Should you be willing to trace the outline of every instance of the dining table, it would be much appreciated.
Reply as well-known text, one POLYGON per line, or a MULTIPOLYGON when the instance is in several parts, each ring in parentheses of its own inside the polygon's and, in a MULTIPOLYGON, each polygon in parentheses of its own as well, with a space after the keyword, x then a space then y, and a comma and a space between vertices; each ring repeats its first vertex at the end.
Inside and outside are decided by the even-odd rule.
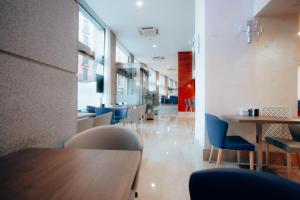
POLYGON ((258 171, 262 171, 263 169, 263 135, 262 126, 265 124, 300 124, 300 118, 290 118, 270 116, 253 116, 233 115, 223 115, 222 118, 227 121, 238 122, 236 123, 245 124, 255 124, 256 128, 256 170, 258 171))
POLYGON ((53 199, 70 199, 74 200, 85 199, 94 200, 98 199, 105 200, 128 200, 131 194, 131 189, 141 158, 141 153, 137 151, 94 150, 70 149, 51 149, 31 148, 19 151, 0 158, 0 199, 18 199, 22 200, 53 199))

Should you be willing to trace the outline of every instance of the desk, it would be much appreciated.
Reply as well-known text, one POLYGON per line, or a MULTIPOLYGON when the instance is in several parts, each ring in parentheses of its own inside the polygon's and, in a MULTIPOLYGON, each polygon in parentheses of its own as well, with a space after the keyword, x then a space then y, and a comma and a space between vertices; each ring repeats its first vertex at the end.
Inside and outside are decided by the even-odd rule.
POLYGON ((226 115, 221 117, 225 119, 226 120, 228 120, 240 123, 251 123, 256 125, 256 133, 257 153, 257 157, 256 155, 257 163, 257 168, 256 166, 257 171, 261 171, 263 166, 263 143, 262 139, 263 135, 262 134, 262 125, 265 124, 300 124, 300 118, 285 118, 281 117, 265 116, 252 117, 248 116, 230 115, 226 115))
POLYGON ((0 199, 20 199, 24 200, 47 199, 70 199, 74 200, 81 199, 87 199, 92 200, 96 199, 107 200, 128 200, 131 191, 131 187, 138 167, 141 155, 139 151, 123 151, 101 150, 86 150, 64 149, 27 149, 16 153, 0 158, 0 199))

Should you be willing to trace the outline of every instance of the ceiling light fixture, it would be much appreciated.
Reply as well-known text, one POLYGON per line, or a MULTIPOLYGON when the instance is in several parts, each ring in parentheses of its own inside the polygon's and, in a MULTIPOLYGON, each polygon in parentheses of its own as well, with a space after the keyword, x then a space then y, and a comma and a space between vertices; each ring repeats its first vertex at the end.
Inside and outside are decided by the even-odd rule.
POLYGON ((137 7, 141 8, 142 6, 143 8, 144 2, 141 0, 140 0, 136 1, 136 3, 137 7))
POLYGON ((298 33, 298 36, 300 36, 300 30, 298 33))
POLYGON ((153 44, 152 47, 155 48, 158 46, 155 44, 153 44))

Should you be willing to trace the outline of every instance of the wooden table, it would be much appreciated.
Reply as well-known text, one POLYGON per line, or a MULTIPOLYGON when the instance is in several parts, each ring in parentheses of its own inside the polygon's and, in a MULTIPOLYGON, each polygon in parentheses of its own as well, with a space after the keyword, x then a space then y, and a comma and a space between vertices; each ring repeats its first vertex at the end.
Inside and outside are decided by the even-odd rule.
POLYGON ((0 158, 0 199, 20 199, 24 200, 47 199, 70 199, 75 200, 80 199, 91 200, 95 199, 108 200, 128 200, 131 191, 131 187, 141 158, 140 152, 136 151, 89 150, 53 149, 28 149, 0 158))
POLYGON ((263 138, 262 131, 262 125, 265 124, 300 124, 300 118, 285 118, 281 117, 263 116, 254 117, 235 115, 226 115, 221 117, 225 119, 226 120, 228 120, 240 123, 251 123, 256 125, 256 135, 257 151, 257 155, 256 157, 257 161, 257 165, 256 167, 257 171, 262 171, 263 163, 263 145, 262 136, 263 138))

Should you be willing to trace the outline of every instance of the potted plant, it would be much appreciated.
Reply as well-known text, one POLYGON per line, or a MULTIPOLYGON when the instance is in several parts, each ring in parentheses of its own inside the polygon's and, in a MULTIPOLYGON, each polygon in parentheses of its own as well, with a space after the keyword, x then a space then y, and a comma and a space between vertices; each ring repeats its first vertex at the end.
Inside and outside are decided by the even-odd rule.
POLYGON ((155 92, 146 92, 144 96, 145 104, 147 104, 147 108, 146 111, 147 115, 147 119, 152 120, 153 120, 155 112, 155 108, 160 105, 159 100, 159 94, 155 92))

